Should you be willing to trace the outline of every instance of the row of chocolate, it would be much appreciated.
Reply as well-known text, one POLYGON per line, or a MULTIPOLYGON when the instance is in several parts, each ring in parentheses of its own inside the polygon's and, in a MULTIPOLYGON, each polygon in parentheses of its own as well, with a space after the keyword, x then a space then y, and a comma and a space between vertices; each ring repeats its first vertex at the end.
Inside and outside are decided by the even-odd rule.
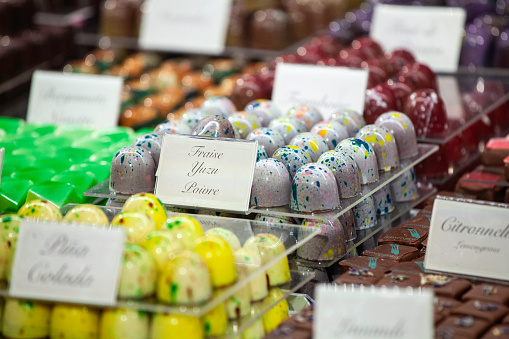
MULTIPOLYGON (((146 193, 130 196, 119 213, 111 220, 111 227, 123 227, 127 233, 121 268, 118 298, 132 300, 149 298, 154 295, 160 303, 175 306, 201 306, 237 282, 243 280, 285 252, 283 241, 276 235, 265 233, 256 234, 247 239, 243 247, 233 231, 222 228, 211 228, 205 231, 198 220, 188 215, 173 215, 168 218, 165 208, 154 195, 146 193)), ((287 259, 284 255, 278 262, 259 275, 204 317, 202 331, 207 336, 224 334, 227 329, 228 320, 240 321, 251 314, 253 308, 262 311, 284 295, 277 287, 289 282, 291 278, 287 259)), ((2 280, 9 282, 12 262, 17 246, 17 236, 23 220, 42 222, 47 221, 61 221, 72 224, 84 224, 106 227, 110 226, 109 217, 96 205, 76 205, 63 216, 55 205, 47 201, 35 200, 23 206, 17 215, 5 215, 0 220, 2 226, 0 272, 2 280)), ((258 337, 263 336, 263 328, 268 331, 279 323, 270 313, 264 321, 264 326, 257 326, 258 337)), ((33 326, 25 320, 17 323, 20 328, 33 326)), ((40 329, 26 328, 27 331, 40 329)), ((73 337, 69 334, 63 337, 73 337)))

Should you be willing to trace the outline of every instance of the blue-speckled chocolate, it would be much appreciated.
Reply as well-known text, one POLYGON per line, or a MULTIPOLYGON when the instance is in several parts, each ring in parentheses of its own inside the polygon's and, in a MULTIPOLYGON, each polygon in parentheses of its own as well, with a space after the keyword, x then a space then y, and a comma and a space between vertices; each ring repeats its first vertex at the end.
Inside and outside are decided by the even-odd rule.
POLYGON ((226 97, 220 96, 212 97, 206 99, 201 106, 201 110, 205 111, 209 115, 219 115, 226 119, 232 114, 236 111, 235 106, 231 100, 226 97))
POLYGON ((349 138, 340 142, 340 143, 335 150, 350 156, 355 160, 361 172, 361 184, 366 184, 378 181, 379 177, 377 161, 375 153, 368 143, 362 140, 353 138, 349 138))
POLYGON ((318 108, 310 106, 300 104, 294 106, 290 108, 286 115, 296 118, 302 121, 306 124, 308 131, 313 126, 324 119, 318 108))
POLYGON ((265 222, 273 224, 295 224, 295 223, 291 217, 282 216, 278 217, 270 216, 269 215, 257 214, 255 218, 256 221, 265 222))
POLYGON ((398 150, 399 157, 401 160, 410 158, 418 154, 418 151, 416 137, 414 126, 411 120, 403 113, 392 111, 383 114, 377 118, 374 125, 380 126, 384 126, 392 135, 395 138, 398 150))
POLYGON ((282 162, 286 167, 292 179, 294 177, 298 169, 304 165, 312 162, 312 160, 308 153, 300 147, 296 146, 283 146, 285 147, 278 148, 272 157, 282 162))
POLYGON ((159 135, 172 134, 190 134, 191 131, 188 126, 179 120, 170 120, 172 121, 168 121, 161 123, 154 128, 154 133, 159 135))
POLYGON ((310 155, 313 162, 316 162, 322 153, 329 151, 328 145, 322 137, 316 134, 307 132, 296 135, 291 141, 289 145, 298 146, 304 150, 310 155))
POLYGON ((138 147, 142 147, 149 152, 153 159, 155 163, 156 167, 158 166, 160 155, 162 143, 162 137, 154 133, 147 133, 149 134, 144 134, 140 136, 134 141, 133 146, 138 147))
POLYGON ((339 143, 341 141, 349 137, 348 132, 344 126, 336 121, 323 121, 314 125, 310 132, 320 135, 327 143, 330 150, 334 149, 339 143))
POLYGON ((306 128, 302 129, 296 121, 296 119, 290 118, 275 118, 270 123, 268 127, 276 131, 282 135, 285 141, 285 144, 289 144, 292 138, 296 136, 297 134, 302 133, 307 131, 306 128))
POLYGON ((291 185, 291 179, 283 163, 275 159, 270 158, 258 161, 255 166, 252 189, 251 192, 251 205, 262 207, 270 207, 288 205, 290 199, 291 185))
POLYGON ((411 170, 406 171, 400 176, 393 181, 390 185, 393 193, 393 196, 396 202, 400 202, 409 201, 417 199, 419 195, 417 186, 415 173, 413 168, 409 169, 411 170))
POLYGON ((191 134, 194 135, 214 137, 235 138, 235 133, 234 129, 229 121, 218 116, 209 116, 200 120, 196 125, 193 130, 191 134))
POLYGON ((352 209, 349 209, 338 218, 343 226, 343 227, 345 234, 346 240, 347 242, 352 241, 353 241, 357 238, 357 234, 355 228, 355 217, 353 212, 352 209))
POLYGON ((204 118, 209 115, 207 113, 199 109, 191 109, 183 113, 180 119, 181 122, 188 126, 189 130, 191 131, 200 120, 204 118))
POLYGON ((261 127, 261 121, 254 115, 241 111, 242 112, 237 112, 231 115, 228 119, 231 123, 237 133, 241 137, 239 138, 245 139, 249 133, 256 129, 261 127))
POLYGON ((268 128, 260 128, 256 129, 247 136, 246 140, 257 140, 259 145, 263 146, 269 157, 272 157, 275 151, 279 148, 285 146, 284 138, 277 132, 272 129, 268 128))
POLYGON ((155 163, 151 155, 144 148, 129 146, 120 149, 113 157, 111 165, 110 191, 126 194, 132 194, 144 192, 153 192, 155 180, 155 163))
POLYGON ((329 151, 322 154, 318 160, 317 163, 327 166, 334 174, 338 185, 339 193, 341 198, 348 198, 357 196, 361 191, 361 175, 360 170, 353 158, 351 156, 335 151, 329 151))
POLYGON ((297 250, 297 255, 301 258, 308 260, 316 261, 331 260, 345 254, 346 252, 346 243, 345 234, 343 227, 338 219, 331 221, 326 221, 311 219, 307 220, 305 219, 302 224, 304 226, 320 228, 321 232, 320 233, 297 250))
POLYGON ((257 162, 263 159, 267 159, 268 157, 267 153, 266 152, 264 147, 259 144, 258 143, 257 156, 257 162))
POLYGON ((293 179, 292 186, 292 191, 290 207, 294 210, 304 212, 326 211, 338 208, 340 202, 337 184, 333 173, 329 168, 320 164, 312 163, 303 166, 299 169, 293 179))
POLYGON ((377 160, 378 168, 380 172, 389 171, 399 166, 399 157, 396 143, 394 138, 390 132, 385 127, 373 125, 366 125, 356 134, 356 138, 366 141, 372 148, 375 152, 377 160))
POLYGON ((252 113, 261 119, 262 126, 267 127, 272 119, 281 115, 281 113, 279 110, 271 100, 263 99, 256 99, 247 104, 244 110, 252 113))
POLYGON ((387 184, 379 190, 373 194, 374 201, 376 209, 376 215, 382 215, 391 213, 395 209, 390 188, 387 184))
POLYGON ((354 137, 361 128, 366 125, 364 118, 361 114, 353 110, 346 109, 335 113, 331 115, 331 120, 337 121, 345 126, 348 132, 349 137, 354 137))
POLYGON ((366 198, 353 208, 353 212, 355 217, 356 229, 359 230, 375 227, 377 222, 376 210, 373 197, 371 196, 366 198))

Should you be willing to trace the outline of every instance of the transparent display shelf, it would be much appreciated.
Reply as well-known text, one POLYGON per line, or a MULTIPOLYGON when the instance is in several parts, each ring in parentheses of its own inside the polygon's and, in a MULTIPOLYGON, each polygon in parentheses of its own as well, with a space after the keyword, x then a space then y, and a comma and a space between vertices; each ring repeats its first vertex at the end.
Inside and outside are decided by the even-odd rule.
MULTIPOLYGON (((284 245, 286 250, 277 256, 244 279, 238 281, 228 287, 224 288, 205 304, 189 306, 173 306, 160 303, 154 298, 139 300, 118 300, 116 307, 127 307, 149 312, 168 313, 195 316, 202 316, 240 290, 255 278, 264 273, 281 259, 290 255, 318 234, 321 233, 319 229, 310 227, 298 226, 291 224, 277 224, 266 222, 243 219, 228 218, 206 215, 188 215, 198 219, 204 232, 211 228, 220 227, 230 230, 237 236, 242 245, 248 238, 254 235, 268 233, 277 236, 284 245)), ((303 280, 307 279, 311 280, 313 276, 299 275, 300 273, 292 273, 292 282, 279 287, 290 292, 294 291, 301 287, 303 280), (294 274, 296 278, 294 282, 293 278, 294 274)), ((118 207, 101 207, 110 220, 122 210, 118 207)), ((70 204, 65 206, 61 210, 63 215, 77 204, 70 204)), ((169 217, 177 213, 168 213, 169 217)), ((180 212, 179 215, 185 215, 180 212)))
POLYGON ((371 228, 362 230, 356 230, 357 237, 350 246, 348 246, 344 255, 336 258, 334 260, 320 261, 313 261, 302 259, 297 257, 291 260, 291 262, 301 266, 318 269, 321 269, 329 267, 333 265, 342 259, 352 251, 373 237, 379 232, 391 226, 393 222, 437 192, 436 188, 430 185, 419 185, 419 197, 412 201, 396 203, 394 211, 389 214, 378 216, 377 226, 371 228))
MULTIPOLYGON (((332 220, 337 218, 361 202, 366 198, 385 186, 428 157, 438 150, 438 146, 426 144, 418 144, 418 154, 410 159, 401 161, 400 167, 393 171, 380 173, 379 181, 371 184, 361 186, 361 192, 357 197, 345 199, 342 199, 339 208, 328 212, 312 213, 300 212, 292 210, 288 206, 284 206, 275 208, 262 208, 258 207, 250 208, 245 214, 257 213, 277 217, 288 217, 323 220, 332 220)), ((130 195, 113 193, 109 189, 109 182, 106 180, 85 191, 84 196, 103 198, 107 198, 123 200, 128 199, 130 195)), ((202 208, 187 206, 165 205, 170 208, 175 207, 205 210, 202 208)), ((238 214, 240 212, 230 211, 224 211, 238 214)))

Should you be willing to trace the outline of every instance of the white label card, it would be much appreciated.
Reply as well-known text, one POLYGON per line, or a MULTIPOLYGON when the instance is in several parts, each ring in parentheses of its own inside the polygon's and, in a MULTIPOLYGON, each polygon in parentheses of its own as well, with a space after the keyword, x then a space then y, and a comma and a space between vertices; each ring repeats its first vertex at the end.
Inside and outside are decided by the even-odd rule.
POLYGON ((150 0, 143 11, 140 31, 139 44, 143 49, 173 51, 210 54, 221 54, 224 50, 232 0, 185 0, 150 0))
POLYGON ((155 194, 164 204, 188 206, 237 211, 247 211, 249 207, 251 190, 257 153, 257 141, 250 141, 178 135, 164 135, 160 159, 156 177, 155 194))
POLYGON ((433 272, 449 272, 454 274, 470 276, 509 281, 509 272, 507 260, 509 256, 509 207, 505 204, 506 208, 448 200, 437 198, 434 204, 429 233, 425 261, 426 270, 433 272))
POLYGON ((272 100, 283 112, 287 111, 293 106, 300 104, 317 107, 323 115, 324 119, 328 120, 332 114, 338 111, 346 109, 351 109, 361 113, 364 111, 365 95, 368 79, 368 71, 364 69, 352 69, 344 67, 340 67, 279 63, 276 68, 272 100))
POLYGON ((384 49, 389 50, 404 48, 412 52, 418 61, 429 65, 434 71, 443 72, 457 72, 466 16, 466 11, 462 8, 444 7, 376 5, 371 26, 370 36, 381 44, 384 49))
POLYGON ((433 294, 431 290, 399 290, 380 288, 368 288, 360 289, 349 286, 319 285, 316 290, 316 300, 313 330, 313 339, 343 339, 404 338, 427 339, 433 338, 433 294))
POLYGON ((99 305, 114 305, 117 299, 117 293, 124 247, 125 233, 123 228, 112 229, 87 226, 76 226, 67 224, 51 223, 44 224, 25 221, 21 225, 13 264, 10 288, 10 295, 23 298, 47 300, 62 302, 81 303, 99 305))
POLYGON ((120 111, 121 93, 123 82, 122 78, 113 76, 80 74, 43 71, 37 71, 33 74, 29 98, 27 117, 27 121, 33 123, 50 123, 60 125, 85 125, 100 128, 117 126, 120 111))

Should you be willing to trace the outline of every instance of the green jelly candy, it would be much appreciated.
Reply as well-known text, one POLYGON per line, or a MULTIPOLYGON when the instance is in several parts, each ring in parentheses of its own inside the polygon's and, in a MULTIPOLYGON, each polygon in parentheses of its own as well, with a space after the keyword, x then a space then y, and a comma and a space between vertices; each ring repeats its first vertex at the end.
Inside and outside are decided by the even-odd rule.
POLYGON ((73 186, 66 183, 56 182, 46 182, 44 183, 38 184, 31 187, 28 191, 26 202, 34 200, 41 199, 50 201, 60 208, 70 203, 82 203, 82 199, 77 195, 75 190, 73 186))
POLYGON ((17 134, 20 129, 20 127, 24 125, 24 121, 22 119, 9 117, 0 117, 0 128, 4 130, 7 134, 17 134))
POLYGON ((75 164, 71 166, 70 171, 83 172, 89 172, 93 174, 96 178, 97 182, 101 182, 107 179, 110 175, 110 169, 111 167, 109 163, 103 162, 105 163, 89 163, 75 164))
POLYGON ((112 160, 114 155, 119 149, 118 149, 115 151, 113 151, 109 149, 105 149, 105 150, 98 152, 90 157, 89 160, 89 162, 98 162, 105 161, 110 164, 112 160))
POLYGON ((6 138, 4 141, 0 142, 0 148, 5 148, 5 153, 8 154, 10 153, 17 148, 14 142, 8 140, 10 136, 6 136, 6 138))
POLYGON ((74 142, 71 147, 80 148, 84 148, 94 151, 92 152, 97 152, 106 149, 110 147, 112 143, 110 138, 106 137, 87 137, 74 142))
POLYGON ((40 158, 35 161, 34 165, 35 167, 44 168, 48 168, 52 169, 57 173, 67 170, 72 166, 72 162, 68 159, 66 158, 62 158, 46 157, 44 158, 40 158))
POLYGON ((86 138, 90 136, 95 132, 92 128, 84 126, 77 126, 71 125, 73 126, 64 126, 60 127, 55 131, 54 135, 60 137, 70 137, 74 139, 79 138, 86 138))
POLYGON ((30 163, 27 163, 24 158, 20 158, 13 160, 5 161, 3 167, 2 173, 2 177, 11 177, 14 172, 21 170, 25 168, 30 167, 30 163))
POLYGON ((36 152, 34 152, 34 148, 28 148, 22 147, 24 148, 18 148, 12 151, 11 155, 32 155, 36 152))
POLYGON ((57 137, 53 135, 48 135, 38 139, 34 144, 36 146, 44 149, 52 147, 57 148, 71 147, 72 144, 74 140, 72 137, 57 137))
POLYGON ((13 212, 16 213, 26 201, 27 195, 29 188, 34 184, 29 180, 23 180, 7 178, 3 178, 0 185, 0 213, 9 213, 13 212))
POLYGON ((66 147, 59 150, 58 153, 59 158, 61 158, 68 159, 74 163, 78 163, 86 161, 93 153, 90 149, 80 148, 66 147))
POLYGON ((18 162, 22 162, 24 161, 26 165, 24 166, 27 167, 32 166, 36 159, 36 157, 32 154, 19 155, 15 155, 11 153, 12 154, 7 154, 5 157, 4 163, 11 162, 9 161, 18 162))
POLYGON ((82 196, 84 192, 93 186, 97 184, 97 180, 94 174, 90 172, 78 172, 68 170, 54 176, 50 181, 56 182, 67 183, 75 187, 76 193, 80 196, 82 196))
POLYGON ((29 124, 25 124, 21 129, 21 130, 23 134, 27 134, 29 133, 40 137, 51 134, 55 131, 57 127, 54 125, 29 124))
POLYGON ((95 135, 95 136, 100 137, 107 137, 114 143, 124 140, 128 140, 133 136, 134 132, 131 128, 125 127, 114 127, 116 128, 105 129, 107 130, 98 131, 95 135))
POLYGON ((27 167, 16 171, 12 173, 11 177, 14 179, 18 179, 31 180, 36 184, 42 183, 48 181, 56 174, 55 170, 48 168, 31 167, 27 167))
POLYGON ((26 136, 22 136, 18 137, 14 140, 11 141, 16 145, 16 149, 21 148, 33 148, 37 147, 35 145, 36 140, 38 140, 38 137, 26 136))

